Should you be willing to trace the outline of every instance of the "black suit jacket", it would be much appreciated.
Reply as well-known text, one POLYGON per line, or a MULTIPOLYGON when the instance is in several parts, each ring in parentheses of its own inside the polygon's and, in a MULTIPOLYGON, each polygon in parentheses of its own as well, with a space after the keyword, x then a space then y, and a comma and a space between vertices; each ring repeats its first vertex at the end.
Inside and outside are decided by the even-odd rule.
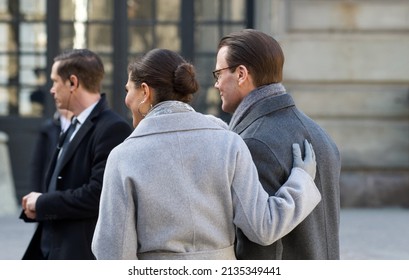
MULTIPOLYGON (((59 170, 59 176, 57 180, 56 191, 45 193, 38 198, 36 205, 38 227, 22 259, 42 259, 40 247, 42 225, 45 221, 50 224, 53 238, 50 253, 48 259, 94 259, 91 249, 92 238, 98 216, 100 195, 102 188, 103 176, 107 158, 111 150, 129 136, 132 130, 125 120, 109 109, 104 94, 89 116, 79 129, 68 147, 59 170)), ((55 155, 46 176, 46 186, 49 185, 55 163, 55 155)), ((23 212, 21 218, 27 220, 23 212)))

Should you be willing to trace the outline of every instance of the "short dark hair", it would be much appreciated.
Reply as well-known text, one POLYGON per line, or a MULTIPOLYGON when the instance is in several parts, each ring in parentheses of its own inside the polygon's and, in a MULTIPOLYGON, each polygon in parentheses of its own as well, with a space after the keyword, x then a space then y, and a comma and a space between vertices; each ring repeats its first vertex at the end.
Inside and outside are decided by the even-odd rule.
POLYGON ((281 82, 284 62, 284 54, 278 42, 272 37, 262 32, 252 29, 245 29, 240 31, 231 33, 221 39, 218 46, 218 50, 224 46, 228 46, 226 61, 229 66, 234 65, 243 65, 247 67, 253 78, 256 87, 268 84, 281 82))
POLYGON ((199 85, 196 76, 194 66, 186 61, 184 58, 177 53, 173 51, 165 49, 153 49, 143 56, 128 65, 128 72, 130 75, 130 80, 138 87, 141 83, 145 82, 155 90, 156 94, 155 104, 163 101, 172 100, 182 101, 187 103, 191 101, 194 93, 198 91, 199 85))
POLYGON ((101 59, 98 55, 91 51, 87 49, 74 49, 65 51, 59 55, 54 58, 54 62, 60 61, 57 71, 58 75, 65 81, 72 75, 76 76, 83 87, 91 92, 99 92, 103 78, 105 73, 103 64, 101 59))

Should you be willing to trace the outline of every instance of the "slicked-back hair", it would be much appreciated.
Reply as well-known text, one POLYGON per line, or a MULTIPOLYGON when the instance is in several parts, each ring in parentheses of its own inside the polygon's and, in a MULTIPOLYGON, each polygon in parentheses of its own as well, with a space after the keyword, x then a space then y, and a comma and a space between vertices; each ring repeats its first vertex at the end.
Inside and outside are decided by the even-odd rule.
POLYGON ((284 61, 284 54, 278 42, 272 37, 262 32, 252 29, 245 29, 240 31, 231 33, 220 40, 218 47, 219 49, 227 45, 228 49, 226 59, 228 66, 237 65, 243 65, 247 67, 256 87, 273 83, 278 83, 282 81, 282 76, 284 61))

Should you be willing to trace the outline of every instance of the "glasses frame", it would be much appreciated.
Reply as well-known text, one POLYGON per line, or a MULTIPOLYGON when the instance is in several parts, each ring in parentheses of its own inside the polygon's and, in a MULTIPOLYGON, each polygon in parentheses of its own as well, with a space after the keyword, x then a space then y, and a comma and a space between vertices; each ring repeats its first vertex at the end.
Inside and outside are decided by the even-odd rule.
POLYGON ((235 68, 239 67, 241 65, 233 65, 235 66, 230 66, 219 69, 217 69, 213 71, 212 72, 213 76, 215 80, 215 82, 219 82, 218 81, 220 74, 220 72, 223 70, 235 68))

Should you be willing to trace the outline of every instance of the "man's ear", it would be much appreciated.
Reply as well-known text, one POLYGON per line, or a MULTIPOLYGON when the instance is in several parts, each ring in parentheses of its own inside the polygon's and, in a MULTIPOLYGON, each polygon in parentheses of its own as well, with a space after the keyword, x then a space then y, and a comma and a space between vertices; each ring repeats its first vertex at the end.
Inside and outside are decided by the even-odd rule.
POLYGON ((74 75, 70 75, 69 80, 71 88, 78 88, 79 86, 79 82, 78 77, 74 75))
POLYGON ((248 77, 249 73, 247 68, 243 65, 241 65, 237 67, 238 75, 238 81, 239 85, 240 85, 245 82, 248 77))

